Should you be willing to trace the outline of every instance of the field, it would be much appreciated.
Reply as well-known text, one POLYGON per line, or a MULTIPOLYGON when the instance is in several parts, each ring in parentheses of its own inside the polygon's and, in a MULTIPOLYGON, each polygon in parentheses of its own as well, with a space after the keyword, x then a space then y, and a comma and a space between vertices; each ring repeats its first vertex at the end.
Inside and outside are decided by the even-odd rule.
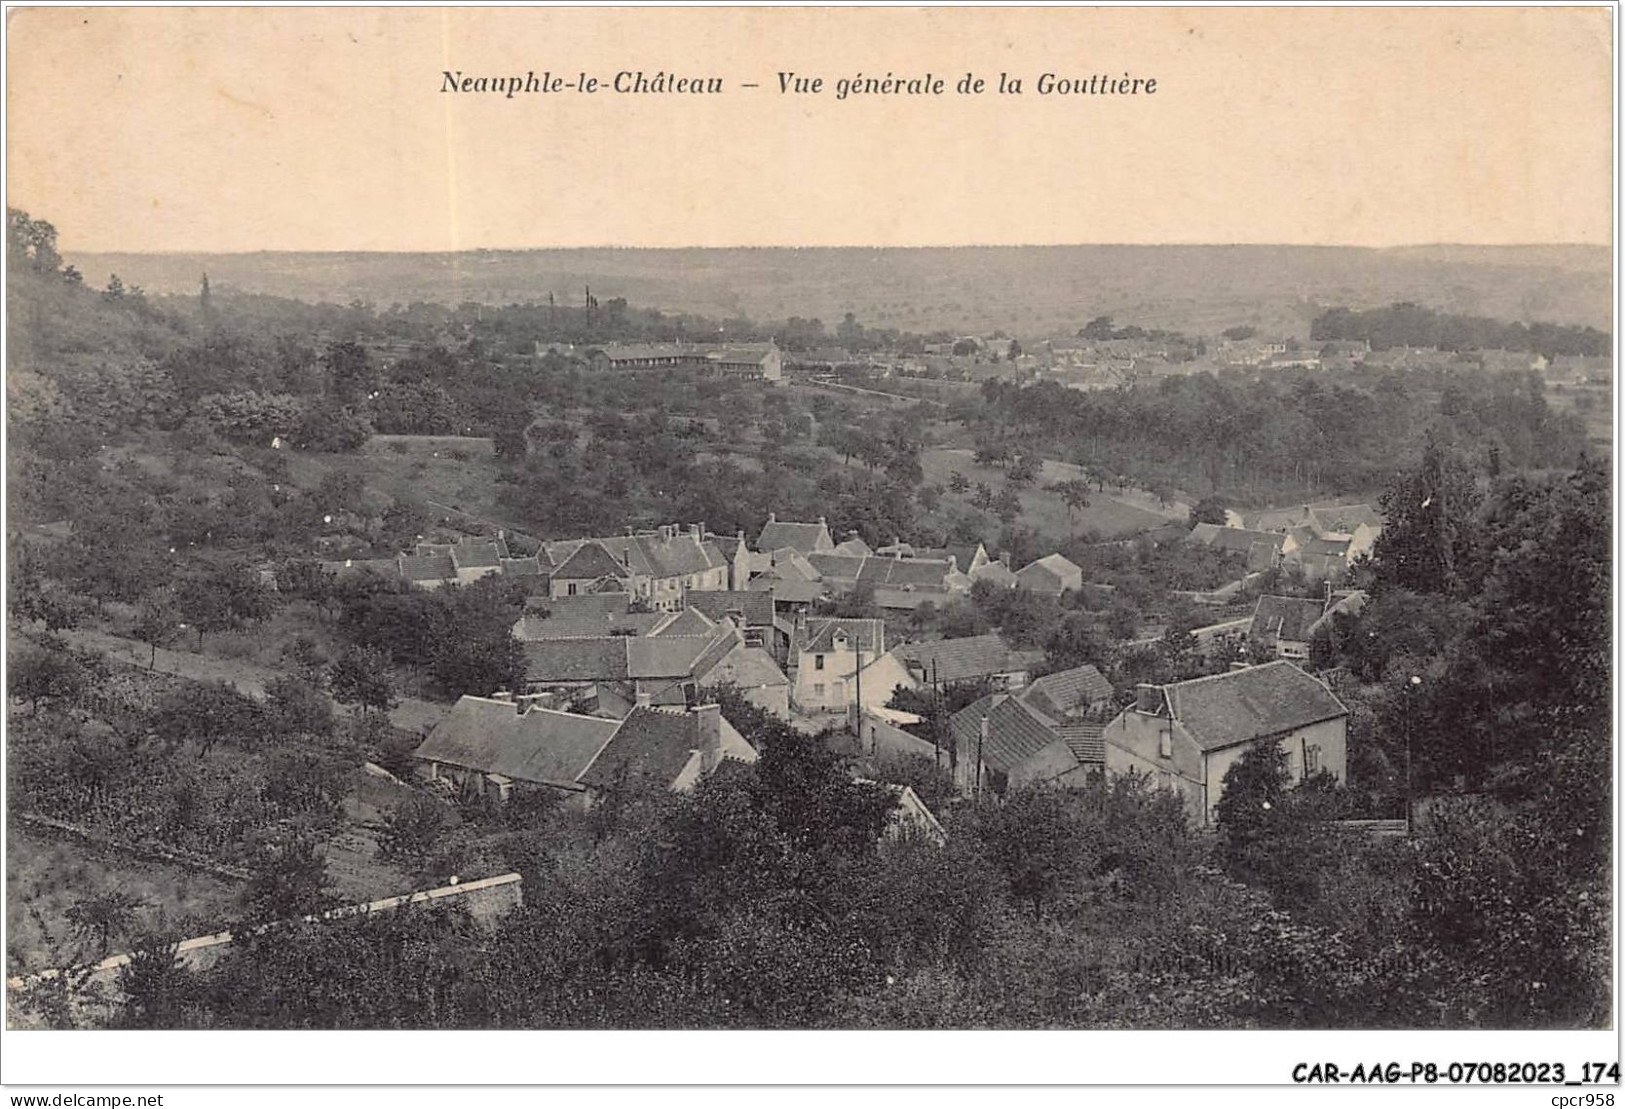
MULTIPOLYGON (((188 935, 204 934, 230 922, 238 914, 239 884, 181 867, 129 858, 68 837, 34 831, 13 820, 8 827, 6 861, 7 976, 49 968, 70 954, 74 944, 65 914, 79 899, 116 890, 143 903, 137 913, 138 927, 156 927, 163 921, 184 926, 188 935)), ((118 937, 113 942, 114 953, 124 949, 118 937)))
POLYGON ((195 294, 199 272, 208 271, 217 294, 238 290, 329 302, 545 302, 550 292, 563 304, 577 304, 584 284, 602 298, 623 297, 635 305, 728 318, 742 314, 761 321, 816 316, 832 328, 849 310, 866 326, 979 334, 999 327, 1024 338, 1070 334, 1096 316, 1106 313, 1121 321, 1209 334, 1244 323, 1269 332, 1306 337, 1309 321, 1326 305, 1369 307, 1409 300, 1440 310, 1501 318, 1610 326, 1612 308, 1610 252, 1604 247, 1425 247, 1379 250, 1346 247, 1089 245, 1083 246, 890 249, 636 249, 482 251, 454 254, 333 253, 171 254, 67 254, 90 284, 100 287, 112 271, 154 293, 195 294))
POLYGON ((444 436, 374 436, 355 455, 294 453, 289 454, 290 478, 303 487, 314 487, 327 472, 356 473, 370 489, 442 513, 453 511, 465 513, 491 524, 513 526, 512 521, 504 520, 496 501, 496 467, 490 439, 444 436))
MULTIPOLYGON (((1109 487, 1105 494, 1090 490, 1090 506, 1074 511, 1071 521, 1063 499, 1043 487, 1053 483, 1083 477, 1077 467, 1065 463, 1044 461, 1039 481, 1019 495, 1024 509, 1016 522, 1051 538, 1064 539, 1071 535, 1094 531, 1108 537, 1128 535, 1154 528, 1170 521, 1187 520, 1190 506, 1176 500, 1160 506, 1155 497, 1132 489, 1120 494, 1109 487)), ((996 492, 1006 483, 1004 470, 975 464, 971 450, 960 448, 940 448, 924 451, 920 460, 928 482, 947 486, 951 473, 959 471, 974 485, 983 481, 996 492)), ((969 496, 944 491, 942 504, 964 509, 971 508, 969 496)))

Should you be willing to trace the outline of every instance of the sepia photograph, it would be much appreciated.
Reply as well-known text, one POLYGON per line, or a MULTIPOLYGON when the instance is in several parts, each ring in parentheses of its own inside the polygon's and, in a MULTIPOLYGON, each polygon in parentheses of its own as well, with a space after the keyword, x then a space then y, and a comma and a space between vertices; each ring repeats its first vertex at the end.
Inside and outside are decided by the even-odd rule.
MULTIPOLYGON (((1614 852, 1615 8, 1593 7, 729 8, 35 8, 6 10, 4 1019, 14 1050, 71 1058, 82 1030, 187 1032, 196 1057, 242 1031, 1584 1032, 1604 1034, 1610 1050, 1311 1054, 1249 1071, 1261 1083, 1357 1083, 1384 1070, 1436 1083, 1617 1085, 1614 852)), ((980 1081, 1029 1081, 986 1058, 980 1081)), ((626 1060, 620 1080, 667 1081, 626 1060)))

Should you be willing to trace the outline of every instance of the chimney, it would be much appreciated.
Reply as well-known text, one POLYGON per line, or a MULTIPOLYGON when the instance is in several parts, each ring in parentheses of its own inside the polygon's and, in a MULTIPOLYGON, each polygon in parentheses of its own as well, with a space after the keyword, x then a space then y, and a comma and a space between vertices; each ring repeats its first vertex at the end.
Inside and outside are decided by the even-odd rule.
POLYGON ((641 708, 650 708, 652 705, 652 696, 648 690, 640 688, 636 691, 635 700, 636 707, 641 708))
POLYGON ((703 521, 698 523, 690 525, 690 533, 696 540, 703 541, 705 532, 705 525, 703 521))
POLYGON ((769 515, 767 519, 767 523, 771 524, 776 523, 776 514, 770 511, 769 515))
POLYGON ((490 694, 490 700, 506 703, 514 703, 515 697, 512 692, 504 689, 500 689, 490 694))
POLYGON ((818 519, 818 524, 822 527, 827 527, 826 517, 821 515, 818 519))
POLYGON ((1011 550, 1001 550, 999 553, 999 559, 1008 569, 1014 570, 1011 550))
POLYGON ((1160 687, 1147 683, 1141 683, 1137 686, 1135 708, 1137 712, 1149 714, 1158 714, 1162 699, 1160 687))

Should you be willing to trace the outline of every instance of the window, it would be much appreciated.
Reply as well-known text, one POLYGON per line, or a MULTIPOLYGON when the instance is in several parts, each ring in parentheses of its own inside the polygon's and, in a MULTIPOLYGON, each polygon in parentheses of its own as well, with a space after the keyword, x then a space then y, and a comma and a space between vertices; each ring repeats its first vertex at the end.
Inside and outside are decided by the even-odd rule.
POLYGON ((1159 730, 1159 756, 1165 759, 1171 758, 1172 751, 1171 734, 1171 730, 1165 728, 1159 730))
POLYGON ((832 688, 832 699, 838 702, 844 703, 845 699, 845 683, 842 681, 834 681, 832 688))
POLYGON ((1320 769, 1320 745, 1307 745, 1305 749, 1305 776, 1316 774, 1320 769))
POLYGON ((820 654, 815 656, 815 670, 822 671, 825 667, 825 656, 820 654))
POLYGON ((825 697, 826 687, 823 683, 818 683, 813 686, 813 692, 816 699, 822 700, 825 697))
POLYGON ((567 584, 567 595, 572 596, 577 595, 578 589, 578 584, 573 582, 567 584))

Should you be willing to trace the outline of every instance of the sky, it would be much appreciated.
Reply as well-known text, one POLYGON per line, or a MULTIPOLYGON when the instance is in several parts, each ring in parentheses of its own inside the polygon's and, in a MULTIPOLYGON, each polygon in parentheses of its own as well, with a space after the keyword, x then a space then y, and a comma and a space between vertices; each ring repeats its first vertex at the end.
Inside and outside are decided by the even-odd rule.
POLYGON ((1481 9, 66 9, 8 12, 8 203, 56 224, 66 251, 412 251, 585 246, 776 246, 1130 243, 1273 243, 1381 246, 1423 243, 1610 243, 1612 12, 1603 8, 1481 9), (724 79, 718 96, 553 93, 512 98, 441 92, 445 70, 477 75, 667 72, 724 79), (1153 96, 1037 96, 1034 81, 1043 72, 1076 77, 1104 73, 1157 79, 1153 96), (888 73, 945 78, 944 96, 833 98, 836 79, 888 73), (779 72, 825 78, 820 95, 781 95, 779 72), (1001 71, 1024 80, 1020 97, 992 92, 1001 71), (967 71, 989 82, 980 96, 952 91, 967 71))

